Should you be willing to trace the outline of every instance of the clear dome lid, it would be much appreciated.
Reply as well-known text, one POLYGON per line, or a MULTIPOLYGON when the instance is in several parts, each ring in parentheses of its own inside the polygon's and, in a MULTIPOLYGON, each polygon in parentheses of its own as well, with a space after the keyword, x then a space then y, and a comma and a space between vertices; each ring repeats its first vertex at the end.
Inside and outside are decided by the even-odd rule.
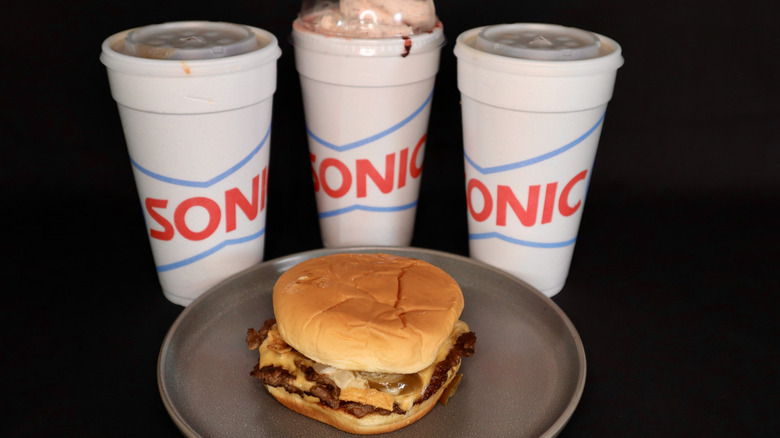
POLYGON ((303 0, 300 17, 306 28, 314 32, 328 35, 353 38, 384 38, 398 36, 408 36, 433 30, 437 22, 433 0, 303 0))

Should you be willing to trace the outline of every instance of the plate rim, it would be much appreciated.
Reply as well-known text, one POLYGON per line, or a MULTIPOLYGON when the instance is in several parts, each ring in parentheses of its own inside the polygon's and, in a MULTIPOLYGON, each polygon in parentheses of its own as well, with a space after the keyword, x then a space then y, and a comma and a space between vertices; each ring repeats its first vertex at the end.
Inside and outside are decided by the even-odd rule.
POLYGON ((540 437, 555 437, 561 432, 571 418, 579 403, 583 394, 587 375, 587 362, 583 342, 575 326, 562 309, 550 298, 526 282, 500 269, 476 259, 458 254, 433 249, 413 247, 361 246, 310 249, 273 258, 253 265, 226 278, 210 288, 186 306, 176 318, 164 336, 157 359, 157 381, 159 393, 168 414, 182 434, 189 437, 201 437, 201 435, 188 424, 173 403, 166 387, 164 374, 166 353, 178 329, 199 304, 218 291, 227 283, 252 271, 279 264, 291 259, 298 258, 308 259, 324 255, 342 252, 359 252, 416 253, 451 259, 462 263, 471 264, 520 284, 545 302, 556 314, 567 329, 576 348, 579 370, 574 391, 568 403, 559 416, 540 437))

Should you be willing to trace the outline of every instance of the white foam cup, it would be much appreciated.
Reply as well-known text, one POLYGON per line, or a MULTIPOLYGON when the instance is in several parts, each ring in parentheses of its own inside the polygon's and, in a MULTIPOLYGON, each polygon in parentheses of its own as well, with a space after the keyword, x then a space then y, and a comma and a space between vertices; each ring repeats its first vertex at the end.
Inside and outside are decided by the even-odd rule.
POLYGON ((158 275, 164 295, 174 303, 186 305, 208 289, 227 277, 262 260, 264 245, 272 99, 276 85, 276 60, 281 54, 276 38, 268 32, 257 28, 230 23, 194 21, 158 24, 120 32, 106 39, 102 45, 101 61, 106 66, 112 95, 117 104, 158 275))
POLYGON ((569 271, 607 104, 612 95, 617 70, 623 63, 620 46, 609 38, 582 30, 549 24, 519 23, 481 27, 464 32, 457 39, 455 51, 458 61, 458 86, 461 93, 470 255, 515 275, 549 296, 553 296, 563 288, 569 271))
POLYGON ((432 31, 403 37, 377 38, 353 38, 323 35, 306 28, 298 18, 292 25, 296 64, 301 83, 310 155, 322 239, 326 248, 356 245, 409 246, 412 238, 434 82, 444 38, 440 22, 432 31))

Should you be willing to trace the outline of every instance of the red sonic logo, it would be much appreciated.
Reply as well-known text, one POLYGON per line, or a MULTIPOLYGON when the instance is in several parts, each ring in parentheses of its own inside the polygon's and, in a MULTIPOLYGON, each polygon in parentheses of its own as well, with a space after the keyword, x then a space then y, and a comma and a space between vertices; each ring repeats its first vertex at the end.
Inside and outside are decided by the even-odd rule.
MULTIPOLYGON (((500 184, 490 187, 477 177, 469 178, 466 184, 466 193, 468 213, 475 222, 484 222, 491 218, 495 218, 495 231, 468 234, 470 240, 488 239, 495 238, 517 245, 541 248, 560 248, 576 243, 576 235, 569 239, 553 242, 542 242, 520 239, 501 230, 507 227, 508 221, 517 221, 524 227, 529 228, 554 222, 555 217, 565 218, 574 215, 582 206, 584 199, 572 199, 571 194, 578 184, 586 184, 584 192, 587 193, 588 170, 584 169, 571 176, 568 180, 538 183, 519 188, 506 184, 500 184), (525 206, 518 197, 520 193, 527 194, 525 206)), ((554 149, 542 155, 525 160, 491 167, 481 167, 463 151, 466 164, 482 175, 494 174, 512 171, 539 163, 551 159, 568 151, 580 144, 588 138, 597 130, 604 120, 604 113, 599 120, 581 136, 565 145, 554 149)))
MULTIPOLYGON (((386 154, 383 160, 374 158, 374 162, 367 158, 360 158, 348 160, 341 159, 337 155, 324 157, 318 162, 321 157, 314 153, 310 153, 311 165, 315 192, 322 192, 332 199, 344 198, 351 194, 357 199, 368 198, 370 183, 384 195, 405 187, 409 180, 420 178, 422 171, 421 158, 427 135, 423 134, 414 146, 408 147, 386 154), (326 177, 326 173, 339 176, 331 183, 326 177)), ((433 95, 432 91, 420 106, 401 121, 389 128, 360 140, 341 145, 333 144, 315 134, 307 126, 307 133, 312 141, 338 153, 348 151, 369 145, 398 131, 419 116, 430 103, 433 95)), ((406 204, 386 206, 367 205, 359 202, 340 208, 318 213, 321 219, 340 215, 356 210, 376 212, 393 212, 405 210, 415 207, 417 200, 406 204)))
MULTIPOLYGON (((230 188, 216 196, 193 196, 172 205, 170 200, 147 195, 143 200, 143 207, 151 222, 147 224, 150 238, 162 242, 172 241, 178 235, 188 241, 197 242, 206 240, 216 235, 223 234, 225 238, 185 259, 156 266, 158 272, 168 271, 197 262, 227 246, 236 245, 254 240, 265 234, 265 227, 248 235, 234 236, 238 229, 239 215, 243 215, 250 222, 255 221, 266 206, 268 179, 268 169, 267 165, 252 177, 248 196, 237 187, 230 188), (194 227, 187 222, 187 214, 195 209, 204 212, 207 219, 204 226, 194 227)), ((184 180, 156 173, 142 166, 131 157, 131 163, 138 172, 161 183, 190 188, 209 188, 217 184, 222 183, 242 169, 255 158, 268 141, 271 126, 258 145, 237 163, 209 180, 203 181, 184 180)))

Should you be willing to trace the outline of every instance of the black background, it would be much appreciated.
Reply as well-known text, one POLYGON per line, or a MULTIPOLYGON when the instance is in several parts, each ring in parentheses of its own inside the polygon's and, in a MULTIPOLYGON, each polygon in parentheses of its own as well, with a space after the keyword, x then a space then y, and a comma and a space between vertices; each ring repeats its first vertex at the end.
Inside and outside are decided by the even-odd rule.
MULTIPOLYGON (((467 255, 466 216, 454 38, 471 27, 506 22, 546 22, 579 27, 606 35, 621 43, 625 59, 609 106, 568 284, 553 300, 568 314, 584 341, 589 375, 579 407, 561 436, 778 436, 778 378, 778 202, 780 198, 780 134, 776 17, 757 1, 676 1, 632 2, 619 0, 523 2, 505 0, 439 1, 437 11, 449 41, 444 48, 434 96, 413 246, 467 255)), ((2 360, 0 436, 175 436, 179 433, 165 411, 156 386, 156 359, 164 335, 183 308, 165 300, 158 285, 116 108, 99 57, 102 39, 127 28, 168 21, 202 19, 243 23, 267 29, 277 35, 282 49, 274 107, 265 259, 321 247, 311 184, 299 86, 288 35, 299 4, 291 1, 153 2, 149 0, 54 2, 29 1, 2 16, 0 171, 4 233, 0 314, 2 360)))

